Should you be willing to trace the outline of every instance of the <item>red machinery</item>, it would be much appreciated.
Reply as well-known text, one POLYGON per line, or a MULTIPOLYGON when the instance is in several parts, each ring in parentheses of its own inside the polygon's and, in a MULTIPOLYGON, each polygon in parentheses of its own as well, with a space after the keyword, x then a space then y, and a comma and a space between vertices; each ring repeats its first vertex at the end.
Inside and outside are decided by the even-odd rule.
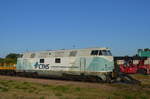
POLYGON ((114 58, 117 67, 118 65, 120 69, 120 73, 121 72, 129 74, 141 73, 142 74, 150 74, 150 64, 144 64, 147 59, 146 57, 129 57, 125 56, 127 57, 115 57, 115 60, 114 58), (118 63, 118 59, 119 60, 125 61, 122 63, 118 63), (133 61, 137 61, 139 63, 135 64, 133 63, 133 61))
POLYGON ((140 60, 138 65, 137 66, 138 70, 136 71, 139 73, 146 74, 150 74, 150 64, 144 64, 144 60, 140 60))

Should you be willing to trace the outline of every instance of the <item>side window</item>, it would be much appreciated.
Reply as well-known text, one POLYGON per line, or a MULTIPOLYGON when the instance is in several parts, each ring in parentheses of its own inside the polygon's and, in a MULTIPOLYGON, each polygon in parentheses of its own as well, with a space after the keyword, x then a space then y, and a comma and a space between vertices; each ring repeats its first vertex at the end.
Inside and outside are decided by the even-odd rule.
POLYGON ((40 59, 40 63, 44 63, 44 59, 40 59))
POLYGON ((55 58, 55 63, 61 63, 61 59, 59 58, 55 58))
POLYGON ((34 58, 35 57, 35 53, 32 53, 30 57, 30 58, 34 58))
POLYGON ((71 51, 69 56, 76 56, 77 52, 78 51, 71 51))
POLYGON ((91 55, 98 55, 98 52, 100 51, 96 50, 92 50, 91 55))

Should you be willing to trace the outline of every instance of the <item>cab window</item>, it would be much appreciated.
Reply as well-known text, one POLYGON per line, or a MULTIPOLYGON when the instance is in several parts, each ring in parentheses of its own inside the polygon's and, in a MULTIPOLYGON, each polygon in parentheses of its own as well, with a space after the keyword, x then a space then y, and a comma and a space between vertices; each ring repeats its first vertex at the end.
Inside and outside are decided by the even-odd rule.
POLYGON ((107 54, 110 56, 112 56, 112 54, 108 49, 107 54))
POLYGON ((93 50, 91 53, 91 55, 98 55, 99 50, 98 52, 98 50, 93 50))
POLYGON ((112 56, 111 52, 108 50, 102 50, 102 55, 107 56, 112 56))
POLYGON ((111 52, 108 50, 92 50, 91 53, 91 55, 97 55, 102 56, 100 55, 107 56, 112 56, 111 52))
POLYGON ((102 55, 102 51, 100 49, 99 54, 100 55, 102 55))

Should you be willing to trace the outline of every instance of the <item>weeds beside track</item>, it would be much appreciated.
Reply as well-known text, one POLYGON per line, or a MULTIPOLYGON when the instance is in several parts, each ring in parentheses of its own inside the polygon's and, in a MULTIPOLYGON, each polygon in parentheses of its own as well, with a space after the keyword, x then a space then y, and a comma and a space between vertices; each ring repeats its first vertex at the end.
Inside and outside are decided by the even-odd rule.
POLYGON ((0 76, 0 99, 93 99, 91 98, 96 99, 149 99, 150 97, 150 85, 149 81, 150 77, 149 76, 145 76, 133 75, 133 77, 137 78, 141 79, 139 80, 145 79, 140 86, 138 85, 118 84, 103 84, 95 83, 81 82, 67 81, 57 80, 37 79, 20 77, 4 76, 0 76))

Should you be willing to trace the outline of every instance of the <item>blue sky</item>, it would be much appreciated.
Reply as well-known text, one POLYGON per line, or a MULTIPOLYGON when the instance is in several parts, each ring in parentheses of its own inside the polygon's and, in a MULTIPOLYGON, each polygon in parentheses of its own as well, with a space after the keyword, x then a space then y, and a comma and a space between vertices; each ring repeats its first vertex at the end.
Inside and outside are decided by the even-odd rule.
POLYGON ((101 47, 108 47, 112 48, 113 55, 131 55, 135 54, 138 48, 150 48, 150 0, 0 0, 0 57, 2 57, 9 53, 15 52, 18 53, 28 51, 33 51, 55 49, 72 49, 74 44, 76 48, 101 47))

